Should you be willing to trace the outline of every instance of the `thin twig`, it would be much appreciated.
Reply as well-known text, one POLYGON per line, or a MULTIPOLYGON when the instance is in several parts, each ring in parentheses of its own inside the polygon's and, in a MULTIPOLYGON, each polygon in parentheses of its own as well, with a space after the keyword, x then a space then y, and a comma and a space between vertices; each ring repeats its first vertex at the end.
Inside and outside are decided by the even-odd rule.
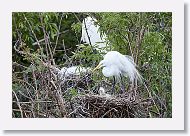
POLYGON ((59 33, 61 29, 61 24, 64 14, 65 13, 61 13, 61 16, 58 28, 58 32, 56 40, 56 42, 55 46, 53 50, 53 54, 54 56, 55 52, 58 42, 59 37, 59 33))
POLYGON ((21 114, 21 118, 23 118, 23 113, 22 108, 20 104, 19 100, 15 92, 13 91, 12 91, 17 101, 17 104, 19 108, 19 110, 21 114))
POLYGON ((40 50, 42 50, 41 46, 40 45, 39 41, 35 33, 34 32, 32 27, 30 23, 24 13, 23 14, 24 18, 26 21, 34 37, 36 41, 38 46, 39 46, 40 50))

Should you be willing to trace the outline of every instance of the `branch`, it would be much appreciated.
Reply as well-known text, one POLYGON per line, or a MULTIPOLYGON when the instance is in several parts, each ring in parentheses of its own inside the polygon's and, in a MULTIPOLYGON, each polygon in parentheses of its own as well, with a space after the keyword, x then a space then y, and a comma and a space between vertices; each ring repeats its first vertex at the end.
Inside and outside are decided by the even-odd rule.
POLYGON ((53 54, 54 56, 55 52, 58 42, 60 29, 61 29, 61 24, 63 17, 64 13, 62 13, 61 17, 58 28, 58 32, 56 40, 56 42, 55 46, 53 50, 53 54))
POLYGON ((25 15, 23 13, 24 18, 26 21, 35 39, 37 43, 37 44, 41 50, 41 47, 38 39, 37 38, 37 37, 33 30, 31 25, 25 15))
POLYGON ((137 38, 136 48, 137 46, 136 50, 135 63, 138 64, 138 60, 139 52, 141 45, 144 35, 145 31, 146 30, 144 26, 142 26, 137 38))
MULTIPOLYGON (((50 37, 45 37, 47 38, 40 39, 38 42, 31 43, 33 44, 31 45, 38 45, 38 43, 39 41, 39 43, 43 42, 47 39, 50 39, 50 37)), ((56 34, 52 36, 57 36, 65 33, 69 31, 70 30, 66 30, 62 32, 60 32, 57 34, 56 34)), ((55 42, 55 44, 56 44, 56 43, 55 42)), ((58 43, 57 42, 57 44, 58 44, 58 43)))
POLYGON ((17 102, 16 102, 19 108, 21 114, 21 118, 23 118, 23 112, 18 98, 15 92, 13 91, 12 91, 15 96, 17 102))

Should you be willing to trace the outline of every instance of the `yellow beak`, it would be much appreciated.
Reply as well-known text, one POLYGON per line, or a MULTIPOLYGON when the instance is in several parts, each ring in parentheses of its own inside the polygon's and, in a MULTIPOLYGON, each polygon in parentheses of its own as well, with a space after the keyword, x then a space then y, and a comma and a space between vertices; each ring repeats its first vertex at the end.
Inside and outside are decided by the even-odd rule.
POLYGON ((102 67, 102 66, 103 65, 99 64, 91 71, 93 72, 98 69, 102 67))

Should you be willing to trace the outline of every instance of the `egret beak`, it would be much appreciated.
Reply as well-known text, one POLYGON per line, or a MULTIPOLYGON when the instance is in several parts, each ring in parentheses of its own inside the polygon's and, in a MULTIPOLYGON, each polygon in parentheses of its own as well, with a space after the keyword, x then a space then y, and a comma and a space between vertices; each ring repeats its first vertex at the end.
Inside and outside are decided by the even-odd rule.
POLYGON ((92 71, 93 72, 96 70, 101 68, 102 66, 102 64, 98 64, 92 71))

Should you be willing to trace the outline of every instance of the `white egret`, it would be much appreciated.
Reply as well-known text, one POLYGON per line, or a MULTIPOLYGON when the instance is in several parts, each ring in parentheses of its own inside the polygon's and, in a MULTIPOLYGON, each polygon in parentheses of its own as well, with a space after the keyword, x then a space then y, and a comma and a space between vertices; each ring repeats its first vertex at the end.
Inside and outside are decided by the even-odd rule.
MULTIPOLYGON (((122 80, 122 76, 128 77, 130 81, 132 84, 133 86, 134 81, 137 79, 141 81, 142 81, 142 77, 141 76, 136 68, 136 66, 132 58, 126 55, 122 55, 122 54, 116 51, 109 51, 100 62, 97 67, 92 71, 96 71, 94 70, 99 69, 102 67, 103 67, 102 72, 105 77, 114 77, 114 81, 113 88, 115 85, 115 77, 123 82, 122 80)), ((121 88, 123 89, 125 88, 121 88)), ((123 91, 125 90, 121 90, 123 91)))
POLYGON ((70 67, 66 68, 68 67, 63 67, 59 72, 58 74, 62 77, 67 77, 75 75, 73 76, 75 76, 79 75, 83 73, 85 73, 91 70, 89 69, 91 68, 87 68, 79 66, 72 66, 70 67))
POLYGON ((99 26, 94 24, 96 23, 94 22, 98 21, 94 18, 89 16, 85 18, 82 23, 82 34, 81 41, 82 41, 93 46, 95 49, 101 52, 106 52, 106 50, 104 48, 109 45, 106 44, 106 36, 104 33, 101 37, 99 30, 99 26))

